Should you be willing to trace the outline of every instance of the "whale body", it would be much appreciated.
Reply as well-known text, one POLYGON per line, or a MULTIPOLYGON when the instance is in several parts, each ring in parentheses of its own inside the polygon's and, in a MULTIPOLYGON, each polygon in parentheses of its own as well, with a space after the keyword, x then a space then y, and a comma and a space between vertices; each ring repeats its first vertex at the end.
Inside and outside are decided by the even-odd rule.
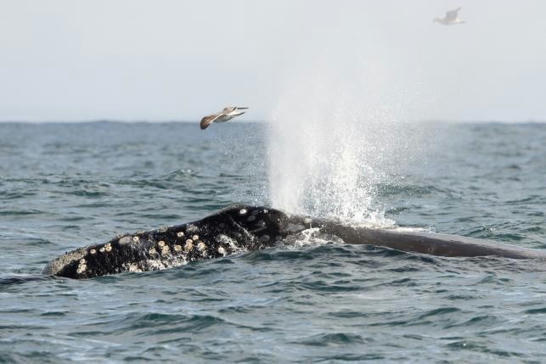
POLYGON ((194 222, 143 232, 121 235, 105 243, 83 247, 66 253, 51 261, 43 270, 43 274, 81 279, 126 272, 139 272, 163 269, 183 265, 190 262, 221 257, 241 251, 259 250, 281 244, 287 237, 312 228, 326 236, 335 236, 350 244, 367 244, 410 252, 450 257, 464 257, 493 256, 520 259, 546 259, 546 251, 522 248, 485 240, 452 235, 350 226, 337 221, 290 215, 272 208, 240 205, 234 205, 202 219, 194 222))

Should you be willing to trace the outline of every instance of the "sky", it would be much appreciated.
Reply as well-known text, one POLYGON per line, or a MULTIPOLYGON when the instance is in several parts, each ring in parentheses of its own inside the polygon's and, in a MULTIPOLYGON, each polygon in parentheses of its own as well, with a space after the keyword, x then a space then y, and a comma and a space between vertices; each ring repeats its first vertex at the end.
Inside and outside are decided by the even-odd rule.
POLYGON ((250 106, 245 120, 267 120, 278 111, 280 99, 306 97, 307 101, 317 87, 333 94, 351 93, 350 102, 369 103, 370 97, 384 109, 395 108, 408 120, 517 121, 546 121, 546 1, 540 0, 389 0, 383 1, 353 0, 202 0, 196 1, 174 0, 0 0, 0 121, 175 120, 191 121, 229 105, 250 106), (455 26, 435 25, 431 19, 461 5, 460 16, 468 23, 455 26))

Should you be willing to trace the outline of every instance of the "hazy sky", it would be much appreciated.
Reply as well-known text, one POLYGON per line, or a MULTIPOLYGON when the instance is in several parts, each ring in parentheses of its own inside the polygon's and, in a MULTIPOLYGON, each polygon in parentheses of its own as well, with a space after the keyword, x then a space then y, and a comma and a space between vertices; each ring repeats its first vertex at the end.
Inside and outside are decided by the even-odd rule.
POLYGON ((0 120, 192 120, 231 103, 251 107, 246 120, 268 119, 278 106, 278 98, 294 89, 306 92, 302 84, 321 84, 326 90, 352 92, 363 99, 375 95, 385 108, 403 108, 407 119, 490 120, 546 120, 546 1, 456 0, 388 1, 246 0, 86 0, 0 0, 0 120), (459 15, 469 23, 456 26, 433 25, 432 18, 458 6, 464 7, 459 15))

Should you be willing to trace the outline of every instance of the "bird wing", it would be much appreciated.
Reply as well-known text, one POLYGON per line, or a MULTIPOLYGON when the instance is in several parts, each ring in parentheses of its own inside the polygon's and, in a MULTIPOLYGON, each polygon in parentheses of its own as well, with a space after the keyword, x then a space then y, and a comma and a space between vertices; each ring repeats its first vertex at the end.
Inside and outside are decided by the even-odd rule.
POLYGON ((249 107, 239 107, 235 106, 230 109, 229 112, 225 113, 226 116, 231 118, 242 115, 245 113, 248 108, 249 107))
POLYGON ((445 20, 449 22, 450 21, 454 21, 458 16, 458 12, 460 11, 461 7, 458 8, 453 10, 451 10, 446 12, 445 20))
POLYGON ((224 114, 222 113, 216 113, 218 114, 214 114, 203 117, 200 122, 200 127, 201 129, 205 129, 212 123, 222 115, 224 114))

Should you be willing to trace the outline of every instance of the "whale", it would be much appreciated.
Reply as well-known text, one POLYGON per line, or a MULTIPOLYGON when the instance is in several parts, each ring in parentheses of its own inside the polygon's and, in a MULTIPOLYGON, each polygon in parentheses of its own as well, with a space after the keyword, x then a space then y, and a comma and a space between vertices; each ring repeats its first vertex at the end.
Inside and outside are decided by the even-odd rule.
POLYGON ((107 242, 82 247, 65 253, 50 261, 41 272, 46 275, 79 279, 90 278, 127 272, 139 272, 159 270, 175 267, 198 261, 219 258, 241 252, 258 250, 285 244, 291 237, 310 229, 314 232, 327 238, 336 237, 344 243, 372 245, 411 253, 450 257, 470 257, 491 256, 515 259, 539 259, 546 260, 546 250, 525 248, 499 243, 495 241, 421 231, 410 231, 402 229, 384 229, 350 225, 340 221, 288 214, 280 210, 262 206, 232 205, 200 220, 153 230, 119 235, 107 242))

